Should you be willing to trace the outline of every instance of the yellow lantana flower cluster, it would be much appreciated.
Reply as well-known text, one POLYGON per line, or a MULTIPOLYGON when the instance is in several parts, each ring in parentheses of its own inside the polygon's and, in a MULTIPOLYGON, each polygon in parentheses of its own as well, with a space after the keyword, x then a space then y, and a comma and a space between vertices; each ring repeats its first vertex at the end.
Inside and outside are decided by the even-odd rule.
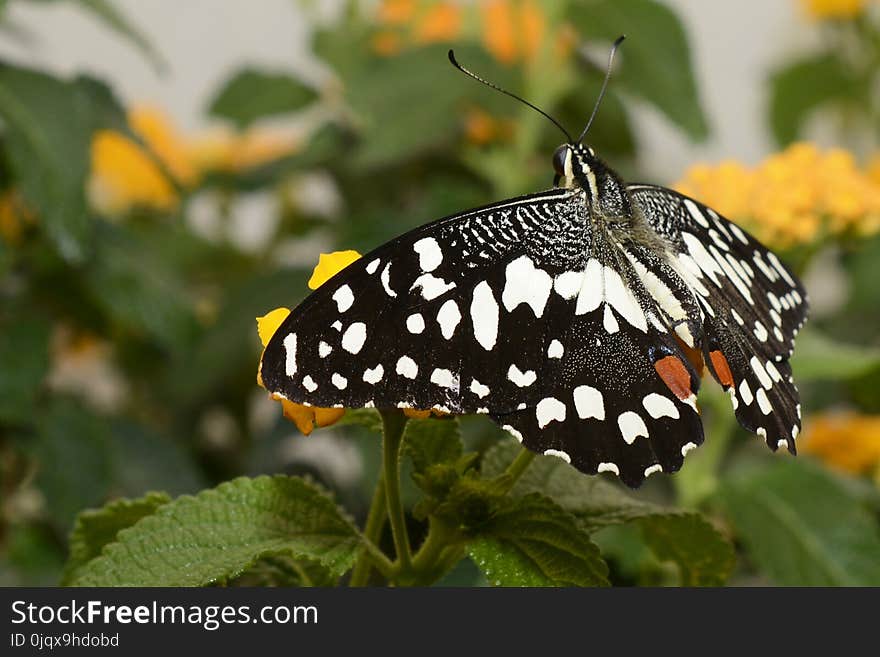
POLYGON ((193 188, 205 175, 215 172, 229 173, 246 170, 296 151, 298 144, 295 138, 278 130, 255 128, 242 133, 219 129, 189 137, 182 135, 168 115, 159 108, 137 105, 128 112, 128 121, 131 129, 145 144, 146 148, 121 133, 104 129, 95 134, 92 144, 92 170, 88 190, 91 203, 99 212, 110 216, 121 215, 135 207, 144 207, 166 212, 173 211, 179 204, 179 191, 193 188))
POLYGON ((829 235, 846 235, 865 236, 880 232, 880 181, 867 170, 859 167, 851 153, 841 149, 820 150, 810 143, 798 143, 766 159, 754 168, 728 160, 715 165, 702 164, 691 167, 674 187, 679 191, 701 201, 749 230, 760 240, 769 245, 783 248, 811 242, 829 235))
POLYGON ((808 16, 816 20, 843 20, 856 18, 864 13, 868 0, 799 0, 803 10, 808 16))
POLYGON ((808 418, 800 442, 803 452, 813 455, 836 468, 854 474, 874 474, 880 479, 880 415, 864 415, 856 413, 843 413, 821 415, 808 418))

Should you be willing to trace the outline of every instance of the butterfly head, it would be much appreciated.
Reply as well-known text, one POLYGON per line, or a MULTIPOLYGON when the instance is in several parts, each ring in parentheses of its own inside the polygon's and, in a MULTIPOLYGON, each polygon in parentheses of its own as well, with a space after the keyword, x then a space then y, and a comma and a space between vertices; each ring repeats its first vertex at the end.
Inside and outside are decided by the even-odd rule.
POLYGON ((555 172, 554 185, 563 187, 583 190, 589 202, 598 212, 607 217, 625 217, 630 215, 624 184, 614 172, 597 156, 592 148, 581 144, 565 143, 557 148, 553 156, 553 164, 555 172))

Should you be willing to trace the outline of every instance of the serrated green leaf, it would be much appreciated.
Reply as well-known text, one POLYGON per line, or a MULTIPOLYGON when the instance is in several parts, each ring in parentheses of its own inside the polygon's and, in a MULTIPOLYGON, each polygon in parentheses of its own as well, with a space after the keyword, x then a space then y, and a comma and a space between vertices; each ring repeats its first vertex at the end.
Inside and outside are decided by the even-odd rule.
POLYGON ((770 81, 770 106, 769 117, 773 135, 780 146, 787 145, 798 137, 810 114, 821 106, 831 103, 856 102, 865 94, 868 85, 854 78, 852 67, 843 62, 839 53, 822 53, 804 58, 774 73, 770 81))
POLYGON ((0 68, 0 113, 5 125, 6 152, 18 186, 28 206, 34 209, 40 217, 40 225, 44 227, 59 253, 68 261, 82 261, 89 251, 93 230, 85 196, 85 187, 90 168, 91 142, 94 131, 108 124, 125 125, 124 112, 108 88, 91 78, 64 81, 39 72, 4 64, 0 68))
POLYGON ((753 470, 728 483, 719 491, 718 498, 729 515, 735 530, 746 546, 750 557, 766 575, 779 585, 798 586, 880 586, 880 531, 875 517, 831 474, 806 460, 801 460, 776 463, 753 470))
POLYGON ((341 426, 348 425, 355 425, 363 427, 374 433, 382 434, 383 430, 383 425, 381 416, 376 409, 364 408, 359 409, 348 409, 345 414, 336 424, 341 426))
POLYGON ((49 346, 50 324, 44 319, 21 317, 17 312, 15 317, 4 317, 0 325, 0 421, 11 422, 30 422, 34 417, 34 405, 39 388, 49 368, 49 346))
POLYGON ((479 530, 475 538, 468 542, 467 553, 491 584, 498 586, 602 586, 608 584, 608 568, 599 554, 599 549, 577 525, 576 519, 548 498, 537 494, 531 494, 512 501, 479 530))
POLYGON ((798 335, 796 349, 791 361, 793 370, 799 380, 827 380, 836 381, 852 379, 865 375, 880 367, 880 348, 835 342, 817 330, 807 328, 798 335))
POLYGON ((596 39, 610 42, 623 33, 628 37, 619 54, 620 62, 619 71, 615 73, 614 86, 649 102, 693 139, 702 140, 708 135, 708 125, 699 100, 687 36, 683 25, 674 12, 656 0, 582 0, 571 5, 570 19, 588 41, 596 39))
POLYGON ((140 519, 153 513, 161 506, 172 500, 166 493, 152 492, 140 498, 115 500, 101 508, 85 510, 78 515, 69 539, 69 556, 62 580, 62 585, 68 584, 76 579, 77 571, 88 562, 99 556, 105 546, 115 541, 119 531, 133 525, 140 519))
POLYGON ((232 121, 240 129, 244 129, 258 119, 299 111, 316 99, 317 95, 314 89, 287 73, 273 72, 251 68, 246 68, 237 72, 223 85, 209 105, 208 111, 210 115, 232 121))
POLYGON ((117 541, 105 548, 102 555, 82 568, 73 583, 80 586, 199 586, 226 580, 240 574, 266 555, 285 554, 317 561, 338 577, 353 565, 361 541, 357 530, 331 499, 315 486, 295 477, 264 476, 253 479, 239 478, 194 496, 183 496, 161 507, 158 511, 119 533, 117 541))
POLYGON ((305 559, 295 559, 286 555, 269 555, 258 560, 255 564, 240 575, 227 583, 228 586, 269 586, 328 587, 335 586, 338 582, 338 577, 332 575, 329 570, 316 561, 305 559))
POLYGON ((410 419, 405 430, 403 448, 412 460, 415 473, 423 473, 432 465, 443 463, 453 463, 461 457, 463 452, 463 444, 457 419, 453 418, 446 419, 426 418, 426 419, 410 419))
MULTIPOLYGON (((670 560, 678 566, 684 585, 719 585, 727 580, 735 561, 732 545, 705 519, 696 513, 666 508, 634 498, 619 487, 597 476, 585 475, 557 458, 538 456, 530 465, 511 491, 511 495, 525 495, 536 492, 547 496, 577 518, 582 529, 591 533, 613 525, 632 523, 639 527, 646 543, 660 560, 670 560)), ((512 440, 497 443, 485 454, 482 464, 483 477, 493 477, 503 472, 521 448, 512 440)))

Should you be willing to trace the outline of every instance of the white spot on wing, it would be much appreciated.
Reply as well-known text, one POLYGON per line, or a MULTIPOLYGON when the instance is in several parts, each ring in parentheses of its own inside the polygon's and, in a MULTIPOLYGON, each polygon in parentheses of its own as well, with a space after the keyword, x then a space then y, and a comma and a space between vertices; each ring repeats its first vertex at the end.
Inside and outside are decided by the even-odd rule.
POLYGON ((542 453, 546 456, 554 456, 559 458, 567 463, 571 464, 571 459, 568 453, 560 450, 551 449, 547 449, 542 453))
POLYGON ((761 363, 756 356, 752 356, 749 362, 752 369, 763 387, 768 390, 772 387, 772 381, 761 363))
POLYGON ((566 417, 566 408, 564 403, 553 397, 547 397, 538 402, 536 409, 536 417, 538 422, 539 428, 543 428, 553 421, 563 422, 566 417))
POLYGON ((444 279, 436 277, 429 273, 425 273, 418 277, 414 282, 410 289, 413 290, 420 287, 422 297, 426 300, 430 301, 440 296, 450 290, 456 287, 455 282, 446 282, 444 279))
POLYGON ((458 378, 448 369, 435 368, 431 374, 430 381, 436 385, 446 388, 455 388, 458 384, 458 378))
POLYGON ((576 411, 579 418, 584 419, 592 417, 598 420, 605 420, 605 415, 604 400, 601 391, 596 388, 586 385, 577 386, 573 391, 573 397, 576 411))
POLYGON ((316 383, 310 375, 306 375, 303 379, 302 383, 305 388, 310 392, 314 392, 318 387, 316 383))
POLYGON ((284 338, 283 344, 286 353, 285 364, 285 371, 287 376, 292 377, 296 374, 297 368, 297 337, 295 333, 291 333, 284 338))
POLYGON ((708 221, 695 203, 689 199, 685 199, 684 204, 690 215, 697 223, 705 228, 709 227, 708 221))
POLYGON ((502 302, 508 311, 512 311, 522 303, 528 304, 537 318, 542 317, 546 305, 553 285, 553 280, 548 273, 541 269, 535 267, 533 261, 527 256, 523 255, 507 265, 505 272, 505 285, 502 295, 502 302))
POLYGON ((553 339, 547 349, 547 354, 548 358, 561 358, 564 353, 564 349, 562 344, 559 340, 553 339))
POLYGON ((333 373, 331 378, 331 382, 334 386, 340 390, 344 390, 347 386, 348 380, 338 373, 333 373))
POLYGON ((657 419, 664 417, 669 417, 677 420, 680 416, 678 409, 672 400, 658 393, 650 393, 643 398, 642 402, 644 407, 653 419, 657 419))
POLYGON ((631 444, 640 436, 649 437, 649 432, 643 420, 636 412, 631 411, 627 411, 620 414, 617 420, 623 439, 627 444, 631 444))
POLYGON ((519 387, 527 387, 533 384, 537 378, 536 373, 532 370, 528 370, 525 372, 520 371, 515 364, 511 364, 507 373, 507 378, 519 387))
POLYGON ((379 364, 374 368, 369 368, 364 371, 363 378, 364 382, 374 385, 383 379, 384 371, 383 365, 379 364))
POLYGON ((422 315, 418 313, 414 313, 407 318, 406 325, 409 332, 415 334, 421 334, 425 328, 425 323, 422 315))
POLYGON ((614 315, 610 305, 605 305, 603 317, 603 326, 607 333, 611 334, 615 333, 619 330, 619 326, 614 315))
POLYGON ((359 353, 365 343, 366 337, 366 325, 362 322, 355 322, 349 326, 343 334, 341 342, 343 348, 350 353, 355 354, 359 353))
POLYGON ((603 462, 598 464, 597 473, 610 472, 614 474, 619 476, 619 468, 615 463, 611 462, 603 462))
POLYGON ((413 250, 419 254, 420 266, 423 272, 430 272, 437 268, 442 262, 443 258, 442 251, 436 239, 432 237, 428 237, 419 240, 413 244, 413 250))
POLYGON ((681 447, 681 452, 683 458, 691 451, 698 446, 693 442, 688 442, 681 447))
POLYGON ((564 299, 569 300, 575 297, 579 293, 584 276, 584 271, 569 271, 557 276, 554 281, 554 290, 564 299))
POLYGON ((759 388, 755 395, 758 405, 763 414, 768 415, 772 412, 772 407, 766 394, 765 390, 763 388, 759 388))
POLYGON ((470 391, 481 399, 490 393, 490 388, 477 380, 473 379, 470 385, 470 391))
POLYGON ((380 263, 380 259, 376 258, 369 263, 365 268, 367 273, 371 275, 375 273, 380 263))
POLYGON ((454 299, 448 299, 441 307, 437 316, 437 320, 441 328, 441 333, 446 340, 451 339, 462 317, 457 304, 454 299))
POLYGON ((354 296, 350 287, 346 284, 337 289, 332 296, 333 300, 337 302, 337 308, 340 313, 347 311, 352 305, 354 301, 354 296))
POLYGON ((383 269, 380 278, 383 288, 388 296, 393 298, 397 297, 397 293, 390 287, 390 267, 392 263, 388 262, 383 269))
POLYGON ((660 464, 655 464, 645 469, 644 474, 646 478, 650 476, 655 473, 662 472, 663 468, 660 464))
POLYGON ((396 366, 396 373, 410 379, 415 379, 418 373, 418 367, 414 360, 408 356, 403 356, 398 359, 396 366))
POLYGON ((485 350, 490 351, 494 348, 497 339, 499 316, 499 308, 489 285, 486 281, 482 281, 475 287, 469 313, 473 324, 474 336, 477 341, 485 350))
POLYGON ((575 314, 580 315, 588 313, 596 310, 603 299, 603 291, 604 285, 602 264, 597 260, 592 258, 588 261, 583 275, 582 284, 578 295, 575 314))
POLYGON ((520 432, 510 425, 502 425, 502 429, 506 431, 516 438, 518 442, 522 443, 523 439, 521 432, 520 432))
POLYGON ((332 352, 332 347, 324 341, 320 341, 318 347, 318 353, 321 358, 324 358, 332 352))
POLYGON ((747 407, 751 404, 753 400, 753 396, 750 388, 746 380, 744 378, 739 385, 739 390, 740 396, 747 407))

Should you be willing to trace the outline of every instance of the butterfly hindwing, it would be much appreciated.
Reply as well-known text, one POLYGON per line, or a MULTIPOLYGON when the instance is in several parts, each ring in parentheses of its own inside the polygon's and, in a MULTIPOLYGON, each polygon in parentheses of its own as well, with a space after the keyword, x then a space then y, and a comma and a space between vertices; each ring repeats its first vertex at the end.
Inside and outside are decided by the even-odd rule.
POLYGON ((716 379, 730 394, 737 418, 744 427, 762 436, 774 451, 780 445, 795 451, 795 439, 800 429, 800 405, 788 360, 793 350, 794 338, 806 319, 807 307, 806 293, 801 283, 775 255, 749 234, 708 207, 668 189, 644 185, 630 185, 629 190, 635 203, 650 224, 675 247, 671 260, 683 278, 693 289, 702 309, 703 321, 703 350, 706 364, 716 379))

